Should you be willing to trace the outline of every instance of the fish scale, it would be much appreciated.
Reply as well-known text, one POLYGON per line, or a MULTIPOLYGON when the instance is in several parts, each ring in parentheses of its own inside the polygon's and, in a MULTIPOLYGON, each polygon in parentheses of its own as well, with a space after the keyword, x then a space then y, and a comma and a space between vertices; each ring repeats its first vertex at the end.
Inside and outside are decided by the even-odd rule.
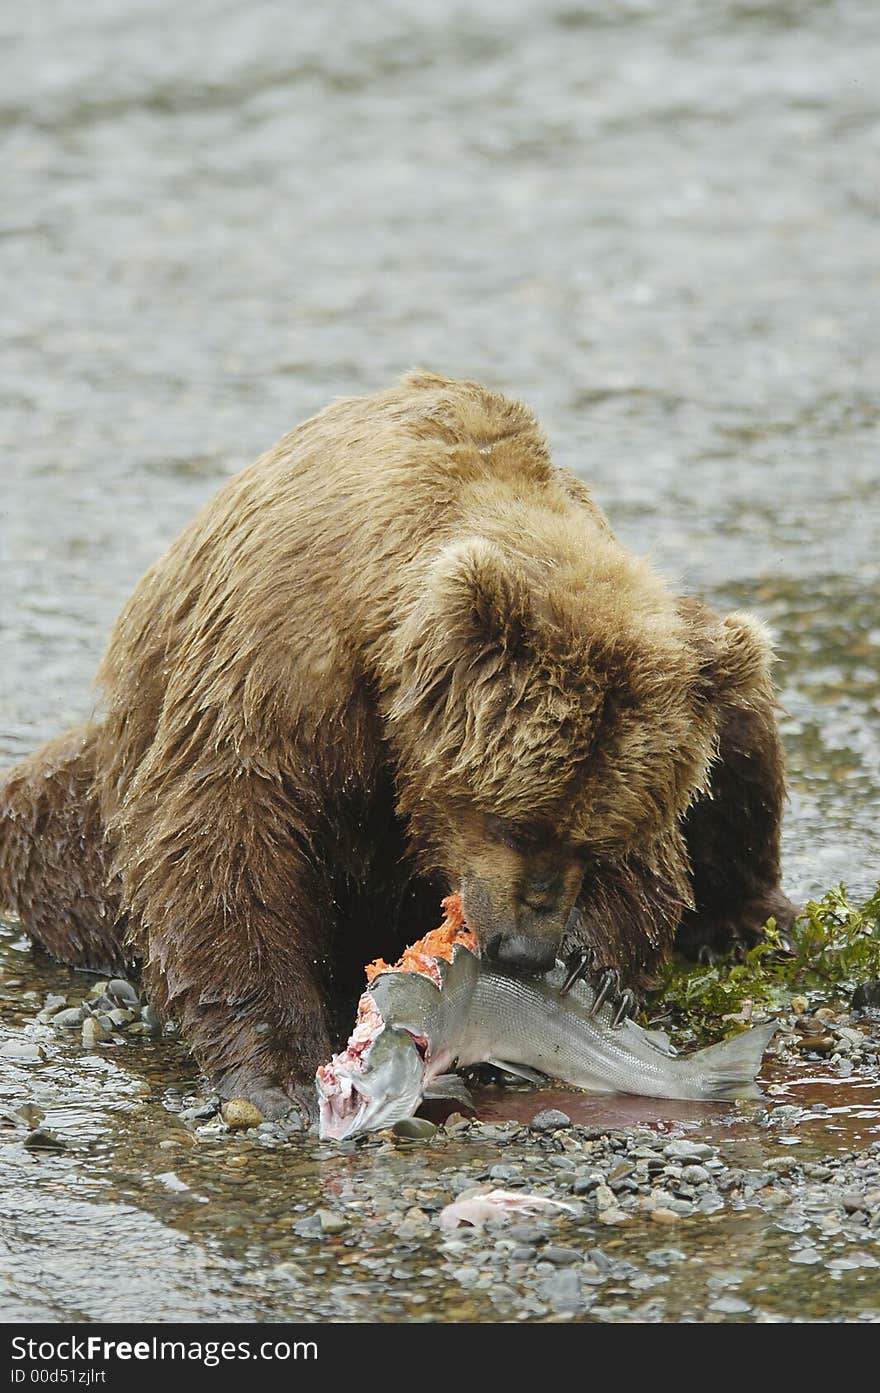
POLYGON ((527 979, 496 971, 481 971, 476 980, 457 1057, 460 1066, 484 1061, 525 1066, 578 1088, 599 1093, 626 1092, 647 1096, 695 1100, 719 1099, 758 1094, 753 1080, 764 1051, 777 1026, 772 1021, 717 1045, 680 1057, 660 1047, 652 1035, 628 1019, 614 1028, 609 1007, 593 1012, 594 992, 585 984, 576 984, 565 997, 559 994, 566 975, 561 963, 555 969, 543 979, 527 979))

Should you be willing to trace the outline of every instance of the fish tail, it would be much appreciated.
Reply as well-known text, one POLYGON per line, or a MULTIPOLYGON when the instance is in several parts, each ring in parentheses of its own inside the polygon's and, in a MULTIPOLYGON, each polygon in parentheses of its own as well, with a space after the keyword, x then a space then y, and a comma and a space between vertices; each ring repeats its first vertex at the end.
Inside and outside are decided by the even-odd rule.
POLYGON ((689 1061, 698 1067, 705 1080, 708 1098, 729 1099, 760 1096, 755 1081, 766 1048, 777 1029, 778 1022, 770 1020, 736 1036, 698 1051, 689 1061))

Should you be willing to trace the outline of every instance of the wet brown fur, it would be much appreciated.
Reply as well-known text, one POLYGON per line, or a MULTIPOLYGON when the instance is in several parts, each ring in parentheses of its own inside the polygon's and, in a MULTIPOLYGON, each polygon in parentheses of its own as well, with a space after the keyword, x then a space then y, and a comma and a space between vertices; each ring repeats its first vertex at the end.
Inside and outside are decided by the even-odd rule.
POLYGON ((621 548, 585 485, 554 465, 528 409, 473 384, 420 373, 384 394, 338 402, 296 430, 223 488, 144 577, 116 624, 99 676, 105 707, 97 723, 54 742, 0 778, 0 899, 54 955, 76 963, 116 963, 135 951, 157 1008, 177 1017, 199 1060, 227 1094, 245 1093, 275 1112, 291 1098, 308 1107, 314 1066, 330 1051, 332 993, 355 988, 365 959, 392 953, 431 924, 438 894, 464 881, 489 919, 523 913, 530 931, 555 920, 529 887, 560 864, 561 901, 585 877, 566 943, 588 939, 627 982, 643 986, 670 950, 679 922, 691 948, 710 938, 753 934, 779 896, 778 836, 784 781, 769 678, 770 648, 760 624, 743 614, 721 619, 696 601, 677 599, 645 563, 621 548))

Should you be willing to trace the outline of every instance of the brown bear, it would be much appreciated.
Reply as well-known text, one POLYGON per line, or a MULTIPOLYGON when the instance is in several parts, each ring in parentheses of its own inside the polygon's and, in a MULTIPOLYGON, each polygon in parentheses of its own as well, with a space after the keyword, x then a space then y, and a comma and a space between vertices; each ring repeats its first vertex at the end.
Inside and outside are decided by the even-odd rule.
POLYGON ((698 601, 673 595, 647 564, 620 546, 584 483, 554 464, 531 412, 474 383, 413 373, 388 392, 331 404, 226 485, 143 578, 117 623, 98 677, 105 700, 96 721, 51 744, 0 777, 0 907, 15 911, 35 938, 64 962, 105 967, 138 958, 154 1006, 178 1019, 185 1038, 224 1096, 248 1096, 269 1115, 312 1111, 314 1067, 330 1054, 334 1003, 349 1011, 367 958, 390 959, 434 922, 440 896, 457 888, 485 954, 539 972, 561 954, 601 977, 601 992, 639 992, 677 941, 688 950, 752 939, 770 913, 787 922, 793 910, 779 890, 779 828, 785 788, 764 628, 743 613, 719 617, 698 601))

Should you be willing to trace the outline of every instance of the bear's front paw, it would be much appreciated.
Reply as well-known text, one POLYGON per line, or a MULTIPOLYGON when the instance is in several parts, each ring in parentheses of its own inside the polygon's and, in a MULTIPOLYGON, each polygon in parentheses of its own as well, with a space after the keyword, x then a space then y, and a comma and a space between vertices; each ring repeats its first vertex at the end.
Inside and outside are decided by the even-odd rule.
POLYGON ((287 1130, 294 1131, 306 1131, 317 1118, 317 1101, 314 1083, 304 1084, 290 1083, 284 1088, 269 1080, 254 1075, 248 1076, 246 1071, 239 1069, 229 1073, 218 1082, 217 1089, 220 1096, 224 1101, 240 1100, 249 1103, 259 1110, 264 1120, 283 1122, 287 1130))

